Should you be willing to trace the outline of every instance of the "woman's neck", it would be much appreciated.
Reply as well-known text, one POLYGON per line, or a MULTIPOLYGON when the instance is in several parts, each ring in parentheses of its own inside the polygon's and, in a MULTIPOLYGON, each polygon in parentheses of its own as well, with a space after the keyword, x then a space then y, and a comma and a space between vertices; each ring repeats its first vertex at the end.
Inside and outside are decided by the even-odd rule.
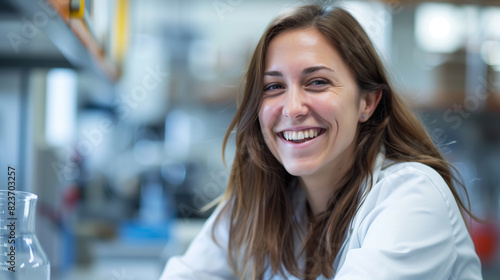
POLYGON ((313 215, 316 216, 326 210, 328 206, 328 203, 333 195, 341 186, 343 177, 344 177, 348 170, 352 165, 352 161, 354 157, 354 146, 350 146, 337 160, 337 164, 332 168, 321 170, 310 176, 303 176, 299 178, 300 184, 304 191, 313 215))

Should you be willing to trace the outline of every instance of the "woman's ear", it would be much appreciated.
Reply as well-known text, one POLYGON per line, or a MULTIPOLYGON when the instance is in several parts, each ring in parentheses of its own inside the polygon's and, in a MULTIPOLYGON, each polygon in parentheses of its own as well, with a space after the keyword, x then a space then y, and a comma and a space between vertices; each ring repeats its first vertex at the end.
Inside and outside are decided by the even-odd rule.
POLYGON ((382 90, 376 90, 378 91, 374 91, 364 94, 362 94, 360 102, 359 114, 359 118, 360 122, 366 122, 371 116, 375 110, 379 103, 381 99, 383 93, 382 90))

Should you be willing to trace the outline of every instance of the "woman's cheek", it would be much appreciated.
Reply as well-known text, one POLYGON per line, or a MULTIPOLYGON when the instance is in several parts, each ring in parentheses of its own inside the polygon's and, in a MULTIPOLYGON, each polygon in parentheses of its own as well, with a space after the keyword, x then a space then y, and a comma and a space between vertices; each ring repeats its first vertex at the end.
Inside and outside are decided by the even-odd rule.
POLYGON ((261 108, 259 112, 259 119, 261 127, 263 131, 268 129, 272 130, 273 123, 275 122, 279 110, 273 100, 264 100, 262 103, 261 108))

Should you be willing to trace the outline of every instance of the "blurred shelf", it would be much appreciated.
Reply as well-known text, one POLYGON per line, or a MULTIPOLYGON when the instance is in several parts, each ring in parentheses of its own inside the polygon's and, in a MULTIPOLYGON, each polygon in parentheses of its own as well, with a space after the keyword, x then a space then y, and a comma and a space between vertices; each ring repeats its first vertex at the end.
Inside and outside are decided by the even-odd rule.
POLYGON ((65 22, 69 23, 70 8, 70 4, 71 0, 47 0, 47 3, 50 3, 57 11, 61 17, 65 22))
POLYGON ((379 1, 390 3, 388 4, 396 5, 400 5, 411 4, 416 5, 422 3, 434 2, 437 3, 446 3, 460 5, 469 5, 490 6, 500 6, 500 1, 496 0, 381 0, 379 1))
POLYGON ((496 92, 490 92, 486 100, 483 101, 473 96, 471 100, 478 103, 480 105, 470 105, 466 104, 466 93, 462 91, 448 91, 438 90, 432 93, 433 99, 424 101, 418 101, 417 99, 413 99, 412 96, 418 96, 423 93, 416 91, 408 91, 403 93, 405 99, 415 109, 426 111, 445 111, 452 110, 456 112, 463 111, 470 113, 474 112, 477 113, 500 113, 500 93, 496 92), (468 106, 475 106, 471 108, 468 106), (472 109, 471 111, 467 109, 472 109))
POLYGON ((0 68, 50 68, 54 67, 59 68, 71 68, 72 66, 68 61, 60 57, 56 57, 44 56, 45 57, 30 56, 14 57, 12 56, 0 55, 0 59, 1 63, 0 68))
POLYGON ((146 259, 138 257, 136 258, 119 258, 115 259, 111 258, 95 258, 90 266, 76 266, 64 271, 53 271, 52 276, 52 280, 124 280, 158 280, 163 269, 163 265, 152 259, 146 259))
POLYGON ((127 241, 117 239, 112 241, 95 241, 90 244, 90 249, 96 258, 112 259, 115 258, 131 258, 154 259, 159 259, 162 252, 167 243, 167 240, 147 240, 127 241))
MULTIPOLYGON (((70 17, 70 0, 43 0, 39 1, 25 0, 6 0, 4 2, 11 6, 17 13, 18 18, 23 20, 27 19, 35 23, 37 28, 43 31, 63 57, 73 68, 80 69, 84 69, 97 74, 97 76, 104 76, 110 82, 114 82, 119 78, 120 74, 119 67, 107 58, 102 48, 93 37, 87 28, 82 19, 74 19, 70 17)), ((22 62, 24 55, 14 57, 22 62)), ((38 53, 36 57, 41 57, 38 53)), ((42 56, 40 60, 45 60, 42 56)), ((56 65, 60 64, 59 61, 56 65)))

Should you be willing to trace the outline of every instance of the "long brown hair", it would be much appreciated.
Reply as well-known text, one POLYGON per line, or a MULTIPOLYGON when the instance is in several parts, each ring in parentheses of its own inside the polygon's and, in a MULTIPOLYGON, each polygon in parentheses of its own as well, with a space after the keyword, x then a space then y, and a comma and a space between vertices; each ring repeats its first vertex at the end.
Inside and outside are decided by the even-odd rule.
POLYGON ((340 8, 329 10, 313 4, 289 10, 276 17, 267 28, 257 45, 249 64, 244 81, 243 96, 236 114, 227 131, 224 140, 224 148, 234 131, 237 151, 232 166, 228 184, 223 200, 225 204, 216 220, 218 223, 223 214, 229 218, 229 236, 228 253, 233 270, 241 277, 248 276, 252 279, 261 279, 268 268, 275 274, 280 274, 285 278, 285 270, 296 277, 314 279, 321 274, 329 278, 334 276, 333 264, 342 243, 344 235, 360 204, 358 199, 363 180, 369 178, 367 186, 371 186, 373 165, 381 147, 385 147, 386 158, 399 162, 420 162, 433 168, 441 175, 450 188, 460 208, 467 213, 471 214, 460 198, 454 186, 454 182, 463 187, 450 170, 452 166, 445 160, 422 125, 408 107, 394 91, 382 62, 366 33, 352 15, 340 8), (258 114, 262 99, 266 54, 270 42, 278 33, 293 29, 312 27, 324 35, 339 53, 355 78, 360 94, 376 91, 382 91, 381 100, 373 114, 367 121, 358 125, 355 154, 351 166, 340 183, 340 189, 331 197, 326 211, 311 219, 303 240, 301 254, 306 253, 306 270, 300 269, 296 257, 294 239, 299 232, 288 190, 296 178, 288 173, 272 154, 266 145, 259 125, 258 114))

